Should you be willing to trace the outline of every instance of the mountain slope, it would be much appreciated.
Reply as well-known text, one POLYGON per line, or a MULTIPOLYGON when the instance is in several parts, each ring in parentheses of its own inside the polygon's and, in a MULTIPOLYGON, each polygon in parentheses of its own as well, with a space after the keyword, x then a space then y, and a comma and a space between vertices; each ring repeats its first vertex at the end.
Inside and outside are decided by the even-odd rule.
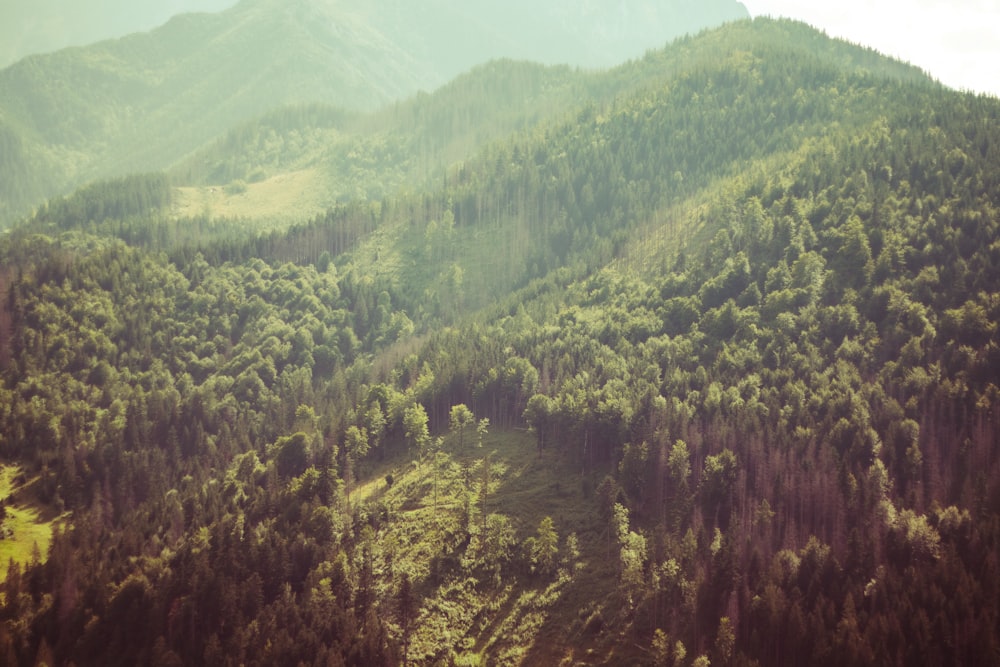
POLYGON ((309 168, 323 173, 316 193, 326 195, 327 205, 353 198, 377 199, 404 187, 417 190, 430 179, 439 180, 442 169, 475 153, 488 142, 564 114, 578 103, 595 77, 562 67, 547 67, 528 62, 495 61, 476 68, 430 94, 421 94, 371 114, 346 114, 331 106, 315 105, 282 108, 236 128, 174 167, 170 173, 175 183, 200 186, 221 185, 241 179, 250 183, 309 168))
MULTIPOLYGON (((906 81, 931 93, 940 89, 917 70, 844 44, 817 38, 818 33, 797 23, 757 21, 735 24, 687 42, 600 75, 570 78, 554 99, 567 92, 580 105, 574 113, 560 111, 507 142, 488 144, 483 153, 456 166, 447 175, 445 191, 414 204, 405 198, 378 215, 379 233, 356 251, 360 270, 392 280, 414 305, 429 306, 446 289, 447 279, 436 260, 451 258, 464 274, 469 307, 490 301, 515 286, 566 264, 591 263, 595 240, 607 245, 604 259, 647 223, 670 215, 675 204, 770 160, 780 161, 805 142, 839 131, 864 128, 889 110, 878 98, 879 87, 906 81), (441 230, 442 220, 453 219, 453 231, 441 230)), ((367 229, 370 210, 347 206, 288 236, 286 260, 316 259, 325 247, 315 239, 336 228, 367 229)), ((412 111, 463 109, 444 89, 412 111)), ((428 130, 440 122, 448 128, 449 115, 426 114, 428 130)), ((405 145, 405 136, 389 135, 387 145, 405 145)), ((328 249, 335 255, 346 248, 340 244, 328 249)), ((400 117, 408 120, 407 105, 401 105, 400 117)), ((407 126, 422 128, 421 122, 408 121, 407 126)))
MULTIPOLYGON (((163 167, 235 124, 282 103, 322 100, 350 106, 373 107, 411 91, 416 86, 432 84, 435 79, 376 32, 346 14, 330 22, 307 5, 263 10, 244 5, 217 15, 183 15, 150 33, 44 56, 32 57, 0 72, 0 94, 4 101, 2 121, 6 129, 22 137, 26 154, 39 156, 38 165, 27 159, 20 166, 56 190, 101 176, 163 167)), ((3 193, 10 209, 25 201, 17 191, 3 193)))

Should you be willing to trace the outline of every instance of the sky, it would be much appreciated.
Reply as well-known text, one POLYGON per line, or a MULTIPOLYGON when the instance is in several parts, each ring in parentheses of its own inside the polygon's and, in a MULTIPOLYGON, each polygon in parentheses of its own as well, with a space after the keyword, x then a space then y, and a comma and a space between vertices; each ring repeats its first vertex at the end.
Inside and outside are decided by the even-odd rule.
POLYGON ((884 54, 910 62, 951 88, 985 93, 1000 97, 1000 0, 847 0, 742 0, 751 15, 794 18, 822 29, 829 35, 874 48, 884 54))

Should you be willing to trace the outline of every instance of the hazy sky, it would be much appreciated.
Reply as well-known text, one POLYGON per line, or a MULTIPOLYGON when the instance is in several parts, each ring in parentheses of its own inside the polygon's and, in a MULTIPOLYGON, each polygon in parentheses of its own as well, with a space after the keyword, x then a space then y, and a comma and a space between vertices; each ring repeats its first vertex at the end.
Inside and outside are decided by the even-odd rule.
MULTIPOLYGON (((801 20, 823 29, 832 36, 842 37, 914 63, 948 86, 1000 95, 1000 0, 782 0, 742 0, 752 15, 783 16, 801 20)), ((25 0, 0 0, 0 67, 27 53, 119 35, 130 29, 150 29, 175 12, 196 10, 215 11, 234 4, 235 0, 25 0)))
POLYGON ((742 0, 752 15, 782 16, 801 20, 823 29, 830 35, 873 47, 884 54, 900 58, 918 66, 949 87, 1000 95, 1000 0, 909 0, 903 3, 896 0, 742 0))

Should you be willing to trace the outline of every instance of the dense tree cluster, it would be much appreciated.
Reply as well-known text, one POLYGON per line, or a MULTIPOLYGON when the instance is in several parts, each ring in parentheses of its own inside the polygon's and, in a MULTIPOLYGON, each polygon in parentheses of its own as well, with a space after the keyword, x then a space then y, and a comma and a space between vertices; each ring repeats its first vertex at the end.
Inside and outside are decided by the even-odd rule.
POLYGON ((100 223, 110 219, 120 221, 130 218, 143 218, 151 212, 170 206, 172 191, 168 180, 163 174, 132 175, 119 179, 92 184, 80 189, 71 196, 54 199, 44 205, 33 216, 32 223, 41 227, 61 230, 76 229, 82 221, 100 223))
MULTIPOLYGON (((318 583, 328 575, 314 573, 346 519, 339 511, 338 448, 329 442, 340 427, 336 420, 319 421, 310 405, 330 405, 327 388, 346 385, 345 370, 363 349, 387 345, 412 331, 412 323, 385 300, 361 321, 363 288, 334 272, 286 264, 273 267, 259 261, 213 269, 198 256, 181 271, 164 258, 91 237, 66 236, 60 241, 27 237, 37 256, 10 287, 8 307, 15 315, 8 388, 3 390, 3 455, 42 471, 41 500, 65 507, 78 516, 71 534, 61 535, 46 568, 35 572, 31 591, 43 591, 42 576, 59 581, 58 606, 33 610, 57 656, 74 655, 86 660, 114 656, 124 664, 165 660, 174 653, 186 662, 241 654, 265 664, 294 650, 312 657, 331 651, 361 665, 384 661, 392 655, 380 624, 361 601, 353 610, 318 583), (305 626, 327 628, 309 644, 285 622, 292 606, 305 626), (147 628, 169 628, 158 644, 134 641, 147 628), (99 576, 83 565, 103 560, 109 567, 99 576), (136 558, 149 561, 136 572, 125 564, 136 558), (318 608, 307 612, 300 603, 312 595, 318 608), (240 618, 258 623, 251 639, 240 618), (75 609, 77 602, 100 599, 99 606, 75 609), (250 534, 257 555, 245 561, 250 534), (239 591, 240 599, 219 598, 222 591, 239 591), (275 516, 278 507, 295 508, 292 515, 275 516), (206 613, 223 625, 205 624, 206 613), (110 584, 117 594, 105 597, 110 584)), ((26 621, 25 591, 12 584, 4 617, 26 621)), ((15 662, 31 659, 14 647, 15 662)), ((344 587, 357 583, 341 570, 344 587)))

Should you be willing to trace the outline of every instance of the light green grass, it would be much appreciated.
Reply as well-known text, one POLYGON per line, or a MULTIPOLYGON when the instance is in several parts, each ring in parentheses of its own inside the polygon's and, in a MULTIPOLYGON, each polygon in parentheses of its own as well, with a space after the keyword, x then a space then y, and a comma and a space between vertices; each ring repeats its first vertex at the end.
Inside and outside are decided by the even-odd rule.
POLYGON ((4 527, 13 531, 13 535, 6 539, 0 539, 0 581, 5 581, 11 560, 22 565, 30 562, 36 554, 42 562, 46 559, 56 523, 64 518, 56 516, 46 508, 21 501, 13 504, 9 499, 13 494, 24 495, 23 491, 26 486, 30 486, 33 480, 29 480, 25 486, 20 487, 14 482, 22 472, 19 466, 2 465, 0 469, 0 498, 7 499, 7 517, 3 523, 4 527))
MULTIPOLYGON (((377 535, 381 556, 374 569, 382 589, 378 596, 391 605, 395 582, 402 572, 408 572, 423 603, 412 633, 410 657, 414 664, 431 664, 441 660, 458 664, 518 665, 523 664, 592 664, 602 662, 604 636, 588 636, 583 630, 589 615, 611 605, 618 580, 614 564, 608 564, 604 538, 597 529, 596 502, 584 496, 581 473, 571 471, 555 452, 537 453, 533 435, 519 429, 487 434, 482 449, 472 445, 459 450, 456 438, 446 438, 439 466, 437 509, 434 505, 431 459, 418 460, 414 452, 400 455, 375 467, 352 491, 351 502, 354 507, 377 501, 390 508, 393 518, 377 535), (533 576, 513 568, 504 573, 500 587, 476 570, 481 513, 482 460, 489 453, 491 481, 486 513, 507 515, 516 535, 515 552, 535 533, 543 517, 552 517, 560 540, 560 559, 565 555, 565 539, 571 532, 578 535, 580 555, 576 562, 548 576, 533 576), (461 515, 466 488, 474 510, 469 544, 462 544, 461 515), (393 474, 394 484, 387 486, 385 474, 393 474), (465 469, 470 471, 468 488, 465 482, 465 469)), ((401 628, 391 626, 398 637, 401 628)))
POLYGON ((304 221, 324 211, 333 203, 323 183, 323 174, 317 169, 307 169, 277 175, 260 182, 246 184, 244 192, 237 192, 223 186, 183 187, 175 189, 172 213, 178 217, 192 217, 206 215, 211 219, 226 219, 241 218, 253 220, 270 220, 283 222, 304 221))

